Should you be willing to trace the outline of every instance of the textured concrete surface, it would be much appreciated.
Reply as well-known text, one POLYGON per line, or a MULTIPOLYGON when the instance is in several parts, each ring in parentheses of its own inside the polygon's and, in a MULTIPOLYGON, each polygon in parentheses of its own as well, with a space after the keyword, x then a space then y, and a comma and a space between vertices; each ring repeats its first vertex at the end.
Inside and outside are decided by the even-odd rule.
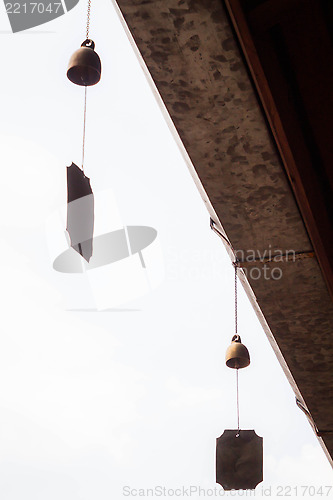
MULTIPOLYGON (((219 220, 229 240, 240 257, 248 258, 285 254, 289 249, 307 258, 286 258, 277 263, 268 262, 266 272, 278 266, 283 273, 282 279, 251 279, 249 269, 253 264, 246 262, 248 281, 243 281, 273 346, 298 397, 304 401, 312 415, 319 430, 333 431, 333 381, 331 376, 333 365, 332 327, 333 323, 333 308, 302 220, 277 152, 273 143, 260 106, 222 4, 219 0, 118 0, 118 4, 182 141, 219 220)), ((333 450, 333 435, 325 435, 323 439, 332 456, 333 450)))

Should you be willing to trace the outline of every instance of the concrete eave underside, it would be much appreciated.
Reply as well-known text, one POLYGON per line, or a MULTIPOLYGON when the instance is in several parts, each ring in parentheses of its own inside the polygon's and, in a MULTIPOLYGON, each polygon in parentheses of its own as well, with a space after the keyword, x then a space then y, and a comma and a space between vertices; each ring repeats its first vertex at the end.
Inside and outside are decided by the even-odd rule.
POLYGON ((210 213, 220 230, 224 232, 239 256, 249 257, 253 250, 257 257, 277 251, 293 250, 298 256, 282 262, 263 262, 254 264, 268 275, 275 266, 282 268, 282 279, 252 279, 248 272, 253 264, 247 262, 247 279, 243 274, 242 281, 279 360, 298 398, 307 408, 315 422, 316 430, 322 433, 322 437, 318 437, 330 460, 333 453, 333 345, 332 340, 333 306, 293 195, 254 90, 221 1, 217 0, 117 0, 119 7, 181 140, 194 169, 189 162, 189 167, 210 213))

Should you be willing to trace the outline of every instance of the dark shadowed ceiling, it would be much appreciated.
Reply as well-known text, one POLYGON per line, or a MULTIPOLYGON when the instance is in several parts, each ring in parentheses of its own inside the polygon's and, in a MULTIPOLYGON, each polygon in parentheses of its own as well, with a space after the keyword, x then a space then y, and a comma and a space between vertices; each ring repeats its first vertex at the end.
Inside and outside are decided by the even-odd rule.
POLYGON ((243 284, 280 362, 330 461, 333 453, 333 303, 333 274, 332 263, 333 241, 332 218, 333 156, 331 119, 333 112, 333 9, 331 0, 170 0, 118 0, 118 4, 194 168, 193 175, 217 230, 223 234, 240 260, 243 284))

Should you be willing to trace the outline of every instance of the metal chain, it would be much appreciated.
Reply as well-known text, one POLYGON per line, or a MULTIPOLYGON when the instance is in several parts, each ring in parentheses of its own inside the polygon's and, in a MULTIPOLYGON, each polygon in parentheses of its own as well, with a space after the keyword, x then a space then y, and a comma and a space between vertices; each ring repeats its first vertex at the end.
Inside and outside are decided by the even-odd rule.
POLYGON ((239 411, 239 386, 238 371, 239 371, 237 367, 236 372, 236 376, 237 394, 237 424, 238 434, 239 434, 240 427, 239 420, 240 422, 239 411))
POLYGON ((82 155, 82 170, 84 174, 84 168, 85 150, 85 145, 86 127, 86 118, 87 100, 87 86, 85 86, 84 105, 84 111, 83 130, 83 136, 82 155))
POLYGON ((233 264, 235 272, 235 281, 234 285, 235 291, 235 332, 236 336, 238 332, 238 310, 237 291, 237 281, 238 277, 237 276, 238 264, 238 260, 236 260, 233 264))
MULTIPOLYGON (((86 121, 87 99, 87 86, 85 86, 84 101, 84 109, 83 130, 83 135, 82 156, 82 170, 84 174, 84 170, 85 148, 86 126, 86 121)), ((86 34, 86 39, 89 39, 90 22, 91 6, 91 0, 88 0, 87 9, 87 13, 86 34)))
POLYGON ((88 0, 87 11, 87 16, 86 33, 86 39, 89 39, 90 21, 91 4, 91 0, 88 0))
MULTIPOLYGON (((235 294, 235 335, 239 334, 238 333, 238 301, 237 290, 238 278, 237 274, 238 268, 238 260, 237 258, 233 264, 235 272, 234 284, 235 294)), ((240 424, 239 407, 239 380, 238 373, 239 371, 237 367, 236 372, 236 381, 237 403, 237 432, 236 437, 239 437, 240 424)))

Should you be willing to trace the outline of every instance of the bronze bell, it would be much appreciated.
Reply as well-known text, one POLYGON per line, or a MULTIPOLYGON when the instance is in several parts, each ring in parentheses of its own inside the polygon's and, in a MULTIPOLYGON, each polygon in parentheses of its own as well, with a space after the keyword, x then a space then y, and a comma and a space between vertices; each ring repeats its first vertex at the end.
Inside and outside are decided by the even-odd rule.
POLYGON ((232 339, 232 343, 228 348, 226 352, 226 365, 231 368, 237 369, 247 367, 250 363, 250 358, 248 350, 245 345, 241 344, 241 339, 239 335, 234 335, 232 339))
POLYGON ((97 84, 101 77, 101 62, 99 57, 95 50, 95 43, 90 39, 86 39, 81 45, 81 47, 71 56, 67 73, 69 80, 78 85, 85 86, 91 86, 97 84))

